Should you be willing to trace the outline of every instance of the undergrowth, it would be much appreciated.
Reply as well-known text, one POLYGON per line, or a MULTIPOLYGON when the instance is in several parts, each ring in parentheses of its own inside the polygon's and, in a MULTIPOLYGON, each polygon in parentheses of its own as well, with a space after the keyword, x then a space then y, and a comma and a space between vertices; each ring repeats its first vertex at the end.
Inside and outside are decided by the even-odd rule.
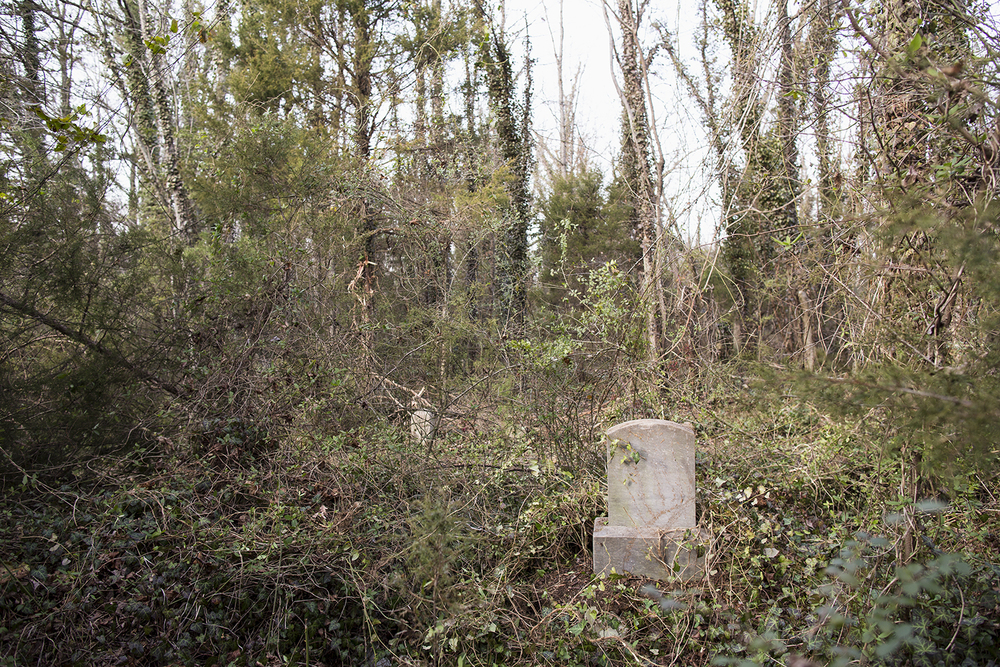
POLYGON ((585 462, 601 455, 605 443, 596 438, 547 449, 544 429, 444 432, 432 448, 411 443, 401 428, 388 422, 325 435, 298 433, 266 448, 245 449, 225 428, 210 437, 229 438, 225 445, 82 462, 57 481, 24 473, 21 484, 5 490, 0 520, 0 665, 610 665, 791 664, 795 655, 823 664, 990 665, 1000 631, 996 480, 969 475, 926 487, 917 505, 899 491, 905 460, 880 445, 886 427, 876 419, 854 422, 828 416, 801 399, 761 394, 737 384, 728 392, 644 403, 638 413, 694 423, 698 437, 698 519, 712 534, 708 576, 688 583, 593 577, 590 548, 593 519, 605 514, 603 474, 585 462), (916 547, 904 560, 899 550, 908 536, 917 536, 916 547))

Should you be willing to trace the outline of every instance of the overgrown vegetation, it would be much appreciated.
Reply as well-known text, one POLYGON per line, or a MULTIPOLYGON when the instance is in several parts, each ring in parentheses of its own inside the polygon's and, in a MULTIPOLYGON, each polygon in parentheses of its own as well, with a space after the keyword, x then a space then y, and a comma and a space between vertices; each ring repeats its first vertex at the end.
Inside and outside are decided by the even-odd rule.
MULTIPOLYGON (((655 409, 636 395, 605 405, 625 418, 640 413, 692 421, 698 432, 699 521, 712 531, 709 577, 685 584, 654 584, 627 578, 594 579, 588 550, 593 519, 606 511, 600 435, 562 446, 589 461, 570 468, 557 464, 555 415, 519 416, 527 430, 513 435, 506 424, 449 427, 430 452, 389 421, 328 435, 303 430, 262 454, 240 425, 204 431, 192 448, 142 451, 21 479, 5 491, 3 517, 2 658, 10 664, 462 664, 707 664, 714 658, 761 661, 799 653, 824 662, 865 658, 892 664, 988 664, 1000 627, 999 570, 992 556, 998 544, 996 480, 972 474, 937 483, 909 516, 910 500, 900 495, 900 459, 879 443, 892 422, 875 416, 862 421, 833 419, 807 402, 721 379, 709 396, 674 386, 677 399, 655 409), (912 530, 919 541, 908 562, 900 564, 899 553, 912 530)), ((574 432, 587 433, 586 422, 577 418, 574 432)))

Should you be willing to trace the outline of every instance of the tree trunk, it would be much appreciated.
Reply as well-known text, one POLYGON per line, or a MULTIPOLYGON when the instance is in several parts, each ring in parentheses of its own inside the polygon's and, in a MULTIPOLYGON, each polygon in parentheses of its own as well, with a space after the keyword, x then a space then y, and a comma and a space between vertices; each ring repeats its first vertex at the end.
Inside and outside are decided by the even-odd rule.
POLYGON ((27 304, 21 302, 0 290, 0 303, 15 311, 40 323, 59 333, 66 338, 84 346, 128 371, 136 377, 174 396, 181 396, 185 393, 178 387, 135 365, 123 355, 84 334, 79 326, 69 326, 27 304))
POLYGON ((781 152, 784 187, 792 195, 783 203, 782 222, 787 230, 798 227, 796 196, 800 190, 797 160, 798 115, 795 100, 795 80, 791 20, 788 14, 788 0, 782 0, 779 4, 779 37, 781 45, 781 55, 779 79, 779 101, 778 128, 781 145, 781 152))
POLYGON ((829 124, 829 101, 831 93, 830 83, 831 65, 836 52, 837 45, 835 37, 838 26, 834 19, 833 0, 818 0, 812 21, 808 40, 809 44, 806 57, 811 57, 815 63, 814 70, 812 105, 812 113, 815 121, 816 151, 818 162, 819 188, 819 212, 822 218, 831 220, 840 215, 839 195, 832 155, 832 140, 829 124))
POLYGON ((641 297, 645 306, 646 336, 650 363, 657 364, 661 353, 656 314, 661 302, 661 285, 656 274, 658 255, 656 231, 657 224, 656 217, 657 204, 650 162, 650 131, 647 115, 642 61, 643 57, 638 39, 640 13, 633 8, 631 0, 618 0, 618 20, 622 38, 620 65, 622 78, 619 93, 623 106, 624 144, 622 153, 628 180, 631 187, 636 216, 634 222, 642 253, 641 297))
MULTIPOLYGON (((466 188, 471 195, 478 189, 478 159, 476 147, 479 143, 476 128, 476 91, 478 87, 477 71, 472 62, 472 51, 467 45, 463 54, 465 73, 464 98, 464 109, 466 126, 464 146, 465 152, 465 176, 466 188)), ((472 229, 466 229, 465 234, 465 285, 468 314, 469 319, 474 322, 479 319, 480 313, 478 300, 479 244, 472 229)), ((475 344, 470 340, 469 354, 470 360, 475 358, 475 344)))
POLYGON ((137 117, 136 128, 144 158, 157 188, 166 198, 166 203, 171 212, 174 234, 178 235, 184 245, 192 245, 197 241, 199 230, 195 213, 180 171, 180 163, 174 131, 175 120, 170 105, 166 68, 163 49, 154 49, 147 46, 154 36, 147 11, 146 0, 123 1, 125 35, 131 57, 128 67, 131 94, 137 117))
MULTIPOLYGON (((351 8, 351 17, 354 34, 352 61, 352 95, 354 106, 354 150, 362 165, 363 169, 367 170, 370 158, 373 129, 371 105, 372 83, 372 26, 367 9, 363 6, 351 8)), ((368 322, 374 313, 375 270, 377 214, 371 202, 366 198, 362 201, 359 219, 359 234, 363 240, 364 248, 361 271, 361 282, 364 293, 364 321, 368 322)))
POLYGON ((497 136, 501 157, 513 174, 506 187, 510 198, 509 217, 499 239, 496 267, 500 314, 506 328, 516 331, 523 325, 527 302, 526 284, 528 269, 528 229, 530 214, 530 193, 528 185, 532 161, 530 127, 530 107, 531 81, 529 56, 523 104, 519 105, 516 100, 511 58, 502 32, 494 30, 489 37, 486 69, 490 100, 496 119, 497 136))
POLYGON ((812 303, 804 289, 800 289, 797 293, 800 311, 802 356, 804 368, 810 372, 814 371, 816 364, 816 346, 815 337, 813 329, 813 320, 814 316, 812 303))

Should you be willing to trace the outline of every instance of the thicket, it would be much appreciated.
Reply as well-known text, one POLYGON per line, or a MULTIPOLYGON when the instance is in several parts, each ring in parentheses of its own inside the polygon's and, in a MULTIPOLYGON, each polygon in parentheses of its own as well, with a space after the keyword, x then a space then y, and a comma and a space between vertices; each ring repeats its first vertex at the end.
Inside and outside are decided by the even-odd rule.
POLYGON ((531 63, 512 59, 514 36, 483 3, 293 2, 247 0, 231 15, 183 3, 176 16, 147 0, 92 6, 20 1, 4 4, 0 134, 0 472, 0 660, 5 664, 659 664, 758 663, 991 664, 1000 627, 996 458, 998 305, 996 31, 985 6, 901 2, 853 6, 821 0, 790 17, 785 2, 760 16, 739 2, 704 3, 697 61, 684 60, 679 42, 643 2, 607 6, 622 73, 622 147, 613 174, 603 175, 581 158, 573 124, 562 123, 558 158, 542 153, 532 210, 531 63), (610 424, 644 416, 694 423, 698 438, 698 521, 712 533, 708 576, 688 584, 593 578, 589 552, 593 519, 605 513, 604 432, 610 424), (708 248, 684 242, 664 187, 668 174, 649 81, 660 53, 702 115, 710 179, 725 234, 708 248))

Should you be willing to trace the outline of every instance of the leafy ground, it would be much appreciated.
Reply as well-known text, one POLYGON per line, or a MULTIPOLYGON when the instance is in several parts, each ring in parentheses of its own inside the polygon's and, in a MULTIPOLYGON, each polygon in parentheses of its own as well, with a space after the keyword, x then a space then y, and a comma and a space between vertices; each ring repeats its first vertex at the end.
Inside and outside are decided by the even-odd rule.
POLYGON ((886 450, 887 425, 875 415, 856 422, 824 413, 801 399, 762 394, 738 384, 730 391, 645 409, 645 415, 692 422, 697 429, 700 523, 712 532, 710 576, 685 586, 620 577, 596 579, 589 552, 593 519, 605 513, 601 440, 552 447, 543 430, 451 429, 430 448, 409 443, 402 425, 386 421, 323 436, 302 433, 263 445, 241 422, 214 425, 182 446, 163 438, 156 449, 79 462, 60 471, 25 475, 4 491, 0 527, 0 665, 144 665, 694 665, 747 661, 769 664, 868 662, 907 665, 996 665, 1000 624, 1000 533, 997 479, 970 474, 922 483, 917 504, 906 498, 907 455, 886 450))

